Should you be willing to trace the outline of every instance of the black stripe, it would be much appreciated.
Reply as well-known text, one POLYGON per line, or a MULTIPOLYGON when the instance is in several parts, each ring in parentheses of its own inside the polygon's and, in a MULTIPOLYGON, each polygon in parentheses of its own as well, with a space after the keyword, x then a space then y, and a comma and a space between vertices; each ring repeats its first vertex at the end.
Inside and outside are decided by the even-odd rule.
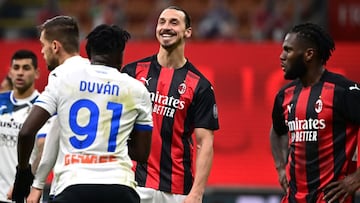
MULTIPOLYGON (((295 197, 295 196, 297 192, 296 180, 295 171, 295 144, 291 143, 290 146, 290 152, 289 152, 291 157, 290 168, 290 178, 291 176, 289 183, 290 192, 289 195, 289 202, 296 202, 295 197)), ((293 107, 291 113, 288 114, 288 121, 293 121, 295 120, 296 110, 298 98, 302 88, 302 84, 301 86, 299 81, 295 88, 293 97, 290 104, 293 104, 293 107)))
MULTIPOLYGON (((346 145, 346 124, 344 119, 344 115, 341 115, 339 111, 333 111, 333 140, 334 172, 334 180, 337 180, 340 174, 340 172, 346 160, 346 151, 345 153, 346 145)), ((339 98, 343 97, 343 95, 338 93, 342 92, 341 88, 337 86, 335 86, 334 94, 333 99, 333 105, 334 105, 333 109, 342 109, 342 107, 337 105, 343 105, 343 104, 335 102, 340 99, 339 98)))
POLYGON ((147 163, 138 163, 136 166, 135 180, 137 181, 138 185, 138 186, 145 187, 146 183, 147 173, 147 163))
POLYGON ((184 194, 188 194, 190 191, 192 187, 193 183, 193 177, 191 172, 191 168, 192 162, 191 164, 190 144, 193 144, 192 137, 186 138, 188 137, 183 136, 182 141, 183 141, 184 149, 183 161, 184 173, 184 194))
MULTIPOLYGON (((319 157, 319 145, 318 141, 311 141, 306 143, 306 171, 308 187, 309 194, 306 196, 307 202, 316 202, 317 194, 318 189, 320 185, 320 180, 319 157)), ((307 105, 306 114, 306 118, 309 122, 310 119, 318 119, 318 113, 315 112, 315 107, 316 102, 321 94, 323 87, 323 83, 319 83, 314 86, 311 89, 307 105)), ((314 129, 310 131, 315 131, 314 129)))

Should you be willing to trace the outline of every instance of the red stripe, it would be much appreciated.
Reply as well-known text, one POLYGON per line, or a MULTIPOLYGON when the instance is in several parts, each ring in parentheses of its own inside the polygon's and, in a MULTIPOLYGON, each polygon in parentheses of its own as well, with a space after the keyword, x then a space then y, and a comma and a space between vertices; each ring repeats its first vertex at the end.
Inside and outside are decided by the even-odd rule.
MULTIPOLYGON (((302 194, 307 193, 308 193, 307 183, 306 164, 306 142, 295 142, 295 157, 295 172, 296 170, 295 176, 297 188, 298 191, 302 191, 302 194)), ((302 120, 306 120, 307 105, 311 90, 311 87, 306 87, 300 92, 297 103, 295 113, 297 119, 302 120)), ((303 197, 297 197, 297 199, 303 199, 303 197)), ((301 194, 297 193, 296 196, 301 194)))
MULTIPOLYGON (((145 187, 158 188, 159 186, 160 175, 160 171, 150 171, 151 168, 160 169, 161 152, 162 148, 161 129, 163 119, 163 115, 157 114, 153 112, 152 117, 153 115, 153 127, 152 146, 157 146, 151 148, 151 156, 149 157, 148 164, 152 164, 156 165, 148 169, 148 174, 146 183, 145 187)), ((165 68, 161 68, 161 71, 158 80, 158 82, 156 90, 162 95, 168 95, 168 94, 170 87, 171 81, 174 71, 174 69, 165 68)), ((158 105, 157 101, 154 101, 154 105, 158 105)))
MULTIPOLYGON (((283 107, 284 111, 284 119, 285 121, 288 120, 289 112, 287 106, 287 105, 291 105, 291 100, 293 99, 295 87, 294 85, 293 87, 286 89, 284 95, 283 107)), ((287 172, 287 179, 290 180, 290 164, 287 164, 287 168, 286 166, 287 172)), ((291 143, 291 137, 289 137, 288 141, 289 146, 291 143)), ((290 155, 288 158, 289 159, 288 162, 290 163, 292 160, 290 155)))
MULTIPOLYGON (((172 192, 183 194, 184 192, 184 171, 183 158, 184 150, 182 141, 181 136, 184 131, 184 123, 189 105, 192 102, 195 90, 199 81, 200 77, 189 71, 185 79, 184 83, 186 87, 185 93, 180 95, 180 101, 185 101, 186 105, 185 105, 184 109, 179 110, 179 109, 175 112, 173 130, 173 135, 172 144, 172 151, 171 155, 172 159, 172 190, 177 190, 172 192)), ((192 158, 194 153, 193 152, 194 148, 192 148, 190 152, 190 157, 192 158)), ((194 171, 194 168, 191 170, 194 171)))
POLYGON ((144 85, 145 84, 145 80, 141 80, 141 78, 143 78, 147 79, 148 71, 149 73, 150 62, 139 62, 137 65, 136 69, 136 73, 135 75, 137 80, 141 81, 144 85))
MULTIPOLYGON (((333 145, 333 124, 329 122, 330 123, 326 123, 326 127, 322 130, 318 130, 318 135, 317 135, 319 146, 319 156, 320 184, 320 188, 326 187, 326 184, 330 183, 334 176, 334 168, 333 145)), ((325 82, 319 99, 321 99, 323 105, 320 113, 318 113, 318 119, 323 119, 326 121, 332 121, 333 115, 333 103, 334 91, 335 85, 330 83, 325 82)))

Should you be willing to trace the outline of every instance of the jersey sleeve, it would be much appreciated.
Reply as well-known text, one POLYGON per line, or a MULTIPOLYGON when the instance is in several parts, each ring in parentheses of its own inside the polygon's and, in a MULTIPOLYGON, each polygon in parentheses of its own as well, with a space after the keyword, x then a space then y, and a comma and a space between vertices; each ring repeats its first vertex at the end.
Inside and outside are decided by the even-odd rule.
POLYGON ((42 156, 37 170, 35 174, 35 178, 33 183, 33 187, 40 189, 43 189, 46 183, 46 180, 50 172, 55 164, 58 152, 59 144, 59 129, 60 131, 58 120, 57 118, 53 118, 53 121, 51 127, 48 132, 48 136, 46 137, 42 156))
POLYGON ((284 117, 282 105, 283 97, 278 93, 275 98, 275 99, 272 112, 272 124, 275 132, 279 135, 283 135, 287 133, 288 132, 288 128, 285 123, 285 117, 284 117))
POLYGON ((345 108, 345 116, 347 116, 350 122, 357 125, 360 125, 360 85, 355 83, 356 84, 351 85, 346 89, 344 98, 345 108))
POLYGON ((153 125, 152 118, 152 104, 150 99, 150 95, 146 88, 142 84, 140 85, 141 89, 141 93, 140 100, 138 103, 137 110, 138 108, 138 116, 136 120, 134 128, 135 128, 135 130, 143 130, 147 131, 148 130, 152 130, 153 125))
POLYGON ((193 109, 194 109, 194 127, 197 128, 205 128, 211 130, 215 130, 219 129, 218 115, 218 111, 215 99, 215 96, 214 91, 212 86, 208 86, 208 87, 199 92, 196 96, 195 105, 193 109))

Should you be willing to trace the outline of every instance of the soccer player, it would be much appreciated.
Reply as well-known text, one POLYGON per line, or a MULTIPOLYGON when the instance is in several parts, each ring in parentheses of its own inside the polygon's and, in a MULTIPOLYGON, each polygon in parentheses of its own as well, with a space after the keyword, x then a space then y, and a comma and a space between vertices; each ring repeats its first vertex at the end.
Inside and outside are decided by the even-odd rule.
POLYGON ((352 185, 352 181, 359 180, 360 169, 356 170, 356 158, 357 138, 360 122, 360 85, 338 74, 328 71, 325 66, 335 48, 334 42, 330 35, 319 26, 311 23, 307 23, 294 26, 286 36, 282 45, 283 49, 280 56, 281 65, 284 72, 284 78, 293 81, 280 89, 275 98, 272 116, 272 126, 270 132, 270 139, 272 152, 280 184, 286 193, 282 202, 310 203, 333 202, 340 200, 344 202, 352 202, 354 193, 359 186, 352 185), (343 192, 338 196, 333 196, 328 193, 332 185, 336 180, 341 182, 338 186, 343 192), (288 145, 283 142, 288 140, 288 145))
MULTIPOLYGON (((79 54, 80 45, 79 38, 79 30, 77 22, 71 17, 67 16, 56 16, 56 17, 49 19, 42 24, 38 27, 40 32, 40 40, 42 47, 41 51, 50 71, 55 69, 59 65, 64 63, 81 64, 85 63, 89 64, 88 59, 82 58, 79 54)), ((49 134, 50 134, 54 137, 59 130, 56 129, 54 124, 50 130, 49 134)), ((50 195, 53 194, 57 178, 54 178, 51 187, 50 195)), ((47 156, 51 157, 51 154, 57 154, 51 149, 43 153, 48 155, 47 156)), ((45 142, 49 141, 46 138, 45 142)), ((57 123, 55 120, 54 123, 57 123)))
POLYGON ((135 190, 135 183, 134 173, 131 169, 132 165, 131 158, 140 162, 146 162, 150 150, 152 126, 151 105, 150 95, 145 87, 138 81, 125 74, 118 72, 122 64, 122 57, 126 42, 130 37, 129 33, 116 26, 100 25, 93 30, 87 37, 86 50, 92 64, 84 64, 63 63, 50 73, 48 85, 38 99, 19 133, 19 141, 18 150, 19 154, 18 177, 25 177, 17 179, 18 187, 25 187, 29 182, 27 177, 29 153, 32 148, 26 143, 33 143, 34 133, 44 122, 48 117, 56 112, 60 131, 57 157, 54 172, 58 180, 56 184, 54 202, 65 202, 69 203, 82 202, 100 202, 107 203, 119 201, 126 202, 141 202, 135 190))
POLYGON ((217 110, 213 88, 210 83, 184 56, 185 41, 191 37, 192 31, 190 18, 185 10, 172 6, 163 10, 159 16, 156 28, 156 36, 160 45, 158 53, 125 66, 122 70, 142 82, 149 90, 153 106, 153 118, 154 126, 151 152, 147 163, 137 163, 135 167, 136 172, 135 177, 138 184, 137 190, 143 203, 182 202, 202 202, 203 196, 213 160, 213 144, 214 130, 219 129, 217 110), (193 167, 193 155, 196 148, 196 168, 193 167), (194 146, 192 137, 194 131, 198 146, 194 146))
MULTIPOLYGON (((16 149, 18 138, 18 133, 21 128, 23 123, 28 115, 31 108, 35 100, 39 96, 39 92, 35 88, 35 81, 39 76, 37 57, 31 50, 18 50, 13 55, 11 59, 11 65, 9 75, 12 80, 13 88, 11 91, 0 93, 0 158, 1 162, 0 173, 0 202, 8 202, 9 200, 8 193, 13 184, 16 171, 17 159, 17 153, 16 149)), ((49 123, 37 133, 37 141, 31 158, 31 162, 33 167, 33 172, 36 168, 41 156, 42 148, 49 123)))

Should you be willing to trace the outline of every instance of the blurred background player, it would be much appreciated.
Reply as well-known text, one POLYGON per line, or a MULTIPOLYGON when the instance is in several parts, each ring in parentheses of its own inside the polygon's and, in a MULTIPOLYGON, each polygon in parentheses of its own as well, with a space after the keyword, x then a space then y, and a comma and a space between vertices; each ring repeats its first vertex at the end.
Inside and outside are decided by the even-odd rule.
MULTIPOLYGON (((39 76, 37 56, 31 50, 18 50, 13 55, 11 59, 11 65, 9 73, 9 78, 11 78, 13 86, 12 90, 0 94, 0 133, 0 158, 1 162, 0 173, 0 202, 10 202, 11 197, 8 193, 14 182, 17 163, 17 152, 16 150, 18 138, 18 133, 30 110, 35 100, 39 96, 39 92, 35 88, 35 81, 39 76)), ((31 159, 32 167, 34 172, 39 162, 46 133, 49 123, 40 131, 36 132, 37 136, 36 147, 35 146, 31 159)))
POLYGON ((0 85, 0 93, 2 92, 11 91, 13 88, 13 86, 11 78, 10 79, 9 75, 6 75, 2 81, 0 85))
POLYGON ((160 45, 158 53, 125 66, 122 70, 142 82, 149 90, 153 104, 153 115, 154 127, 151 152, 147 163, 137 163, 136 168, 136 180, 139 186, 137 190, 140 195, 142 203, 183 202, 202 202, 203 196, 213 160, 213 143, 214 135, 213 131, 219 129, 217 114, 217 110, 213 88, 210 83, 184 56, 185 42, 192 34, 190 18, 186 11, 178 7, 172 6, 162 10, 157 22, 156 36, 160 45), (196 148, 196 172, 194 175, 193 160, 194 148, 196 148), (198 146, 194 146, 192 135, 194 131, 198 146))

